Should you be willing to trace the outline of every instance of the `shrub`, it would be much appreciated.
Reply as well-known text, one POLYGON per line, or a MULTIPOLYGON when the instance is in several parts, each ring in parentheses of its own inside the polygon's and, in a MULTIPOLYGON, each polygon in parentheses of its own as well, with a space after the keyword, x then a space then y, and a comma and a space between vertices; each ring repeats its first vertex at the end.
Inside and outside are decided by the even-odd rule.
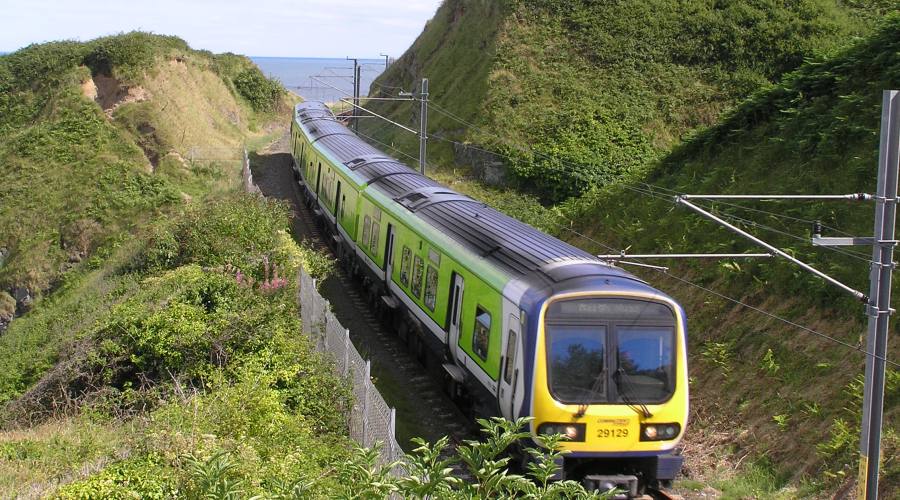
POLYGON ((280 83, 264 76, 257 66, 251 66, 246 69, 237 75, 234 80, 234 85, 240 96, 247 100, 247 101, 255 111, 267 112, 275 110, 279 102, 281 97, 285 92, 280 83))
POLYGON ((433 446, 420 439, 414 441, 419 445, 402 463, 377 466, 378 450, 358 448, 347 465, 338 471, 340 488, 336 495, 346 498, 382 498, 394 492, 402 498, 528 498, 538 499, 593 498, 598 499, 611 498, 615 492, 591 492, 575 481, 551 481, 559 467, 557 463, 563 454, 557 448, 563 436, 540 436, 541 448, 525 446, 525 450, 532 458, 523 474, 512 473, 509 469, 510 456, 505 452, 519 442, 530 438, 530 433, 521 431, 529 419, 519 419, 513 422, 500 418, 478 419, 484 436, 482 440, 468 440, 458 447, 452 455, 447 455, 448 438, 441 438, 433 446), (453 473, 454 464, 462 467, 471 480, 462 480, 453 473), (398 466, 405 470, 397 477, 390 475, 391 469, 398 466))

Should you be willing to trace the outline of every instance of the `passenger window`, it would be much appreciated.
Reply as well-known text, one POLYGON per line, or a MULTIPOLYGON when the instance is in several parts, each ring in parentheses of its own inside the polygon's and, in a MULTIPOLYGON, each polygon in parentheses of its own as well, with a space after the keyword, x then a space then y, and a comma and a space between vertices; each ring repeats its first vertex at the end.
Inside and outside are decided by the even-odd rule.
POLYGON ((408 247, 404 246, 402 252, 401 264, 400 271, 400 281, 404 286, 409 287, 409 275, 411 264, 411 252, 408 247))
POLYGON ((504 372, 504 379, 506 383, 511 383, 512 375, 512 370, 513 368, 516 350, 516 332, 510 329, 508 336, 508 341, 506 351, 506 358, 504 372))
POLYGON ((476 309, 476 314, 473 338, 473 350, 475 354, 479 356, 482 360, 486 360, 488 355, 491 321, 490 313, 479 306, 476 309))
POLYGON ((422 286, 423 270, 424 265, 423 260, 420 256, 415 256, 414 262, 412 282, 411 287, 411 291, 413 295, 417 298, 421 297, 422 286))
POLYGON ((370 246, 371 251, 373 256, 377 254, 379 235, 380 227, 381 226, 377 223, 372 222, 372 230, 370 246))
POLYGON ((371 230, 371 226, 372 226, 370 217, 366 214, 364 221, 362 237, 360 241, 361 246, 365 246, 369 242, 371 230))
POLYGON ((424 301, 426 306, 432 311, 434 311, 436 302, 436 296, 438 285, 438 273, 437 269, 429 265, 426 272, 425 289, 425 294, 424 301))

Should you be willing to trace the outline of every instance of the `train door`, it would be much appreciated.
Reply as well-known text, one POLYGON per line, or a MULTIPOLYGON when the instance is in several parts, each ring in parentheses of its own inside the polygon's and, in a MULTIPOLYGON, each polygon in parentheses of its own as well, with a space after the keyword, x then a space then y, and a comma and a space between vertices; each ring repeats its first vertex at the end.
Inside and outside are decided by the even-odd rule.
POLYGON ((517 356, 519 355, 518 350, 520 330, 519 325, 519 319, 513 315, 509 315, 508 322, 508 327, 503 338, 505 349, 501 358, 501 367, 500 379, 498 385, 497 399, 500 407, 501 414, 506 418, 512 420, 514 411, 515 389, 518 376, 518 371, 516 367, 517 356))
POLYGON ((322 169, 321 161, 320 163, 319 161, 317 170, 316 181, 315 191, 317 199, 319 196, 319 191, 321 179, 322 169))
POLYGON ((340 226, 341 220, 340 216, 341 202, 341 182, 338 180, 336 188, 335 201, 334 211, 336 228, 340 226))
POLYGON ((454 359, 457 359, 457 355, 460 335, 461 321, 462 304, 464 289, 464 279, 460 274, 453 273, 453 282, 450 297, 450 319, 448 331, 449 335, 448 344, 454 359))
POLYGON ((392 259, 393 255, 394 239, 393 224, 388 224, 387 231, 384 256, 385 254, 385 262, 384 266, 385 272, 385 281, 391 280, 393 263, 392 259))
POLYGON ((301 141, 301 148, 299 157, 299 161, 297 164, 298 172, 302 170, 304 165, 306 164, 305 159, 305 143, 301 141))

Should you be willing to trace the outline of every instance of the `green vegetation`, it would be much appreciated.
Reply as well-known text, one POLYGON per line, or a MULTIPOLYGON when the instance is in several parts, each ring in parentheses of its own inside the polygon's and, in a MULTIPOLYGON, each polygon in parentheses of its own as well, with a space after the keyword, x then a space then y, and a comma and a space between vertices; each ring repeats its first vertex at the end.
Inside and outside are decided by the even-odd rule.
POLYGON ((219 185, 219 192, 235 184, 240 144, 253 122, 269 117, 256 111, 272 112, 283 108, 282 89, 266 79, 248 59, 230 55, 217 56, 193 51, 179 38, 135 32, 85 42, 56 42, 30 46, 0 58, 0 164, 0 182, 5 187, 0 194, 0 246, 5 254, 0 269, 0 290, 20 290, 35 298, 56 284, 65 271, 88 256, 109 237, 142 218, 151 218, 184 198, 203 195, 219 185), (211 120, 195 119, 206 114, 211 120), (173 71, 183 73, 174 79, 173 71))
MULTIPOLYGON (((430 77, 433 103, 478 127, 474 129, 447 117, 439 108, 430 113, 429 128, 438 135, 481 145, 501 155, 520 187, 539 195, 543 200, 557 202, 598 185, 607 185, 640 175, 691 130, 716 123, 720 114, 752 91, 778 80, 783 73, 798 67, 804 58, 834 50, 850 37, 866 33, 869 9, 827 0, 784 3, 764 0, 749 2, 719 2, 623 1, 599 3, 580 0, 548 0, 491 2, 457 0, 445 2, 416 43, 373 84, 373 91, 384 92, 399 86, 409 90, 422 77, 430 77)), ((414 140, 404 133, 369 123, 363 132, 407 150, 414 140)), ((371 104, 405 122, 408 118, 407 104, 371 104)), ((433 161, 450 153, 438 146, 433 161)))
POLYGON ((88 465, 89 478, 67 485, 57 493, 65 498, 103 498, 127 493, 156 499, 201 487, 192 483, 192 469, 216 456, 232 456, 235 467, 230 476, 243 478, 244 492, 273 491, 285 476, 316 478, 347 457, 345 410, 350 400, 349 388, 333 374, 330 362, 315 352, 299 333, 295 275, 300 264, 312 268, 320 278, 330 263, 297 246, 287 234, 288 216, 284 206, 248 195, 212 199, 155 222, 141 236, 68 276, 67 284, 27 316, 17 319, 0 339, 3 367, 3 426, 10 428, 76 412, 82 417, 0 435, 0 470, 16 471, 17 482, 1 485, 9 495, 30 484, 51 491, 45 481, 88 465), (56 318, 71 318, 62 325, 40 334, 56 318), (61 455, 64 441, 73 446, 61 455), (49 360, 35 366, 30 359, 49 360), (91 442, 89 435, 105 437, 91 442))
MULTIPOLYGON (((568 214, 589 235, 620 249, 630 245, 634 251, 745 252, 749 244, 680 209, 673 210, 670 192, 719 193, 821 193, 872 192, 877 161, 882 89, 896 87, 900 79, 899 15, 885 18, 874 34, 829 57, 803 64, 798 70, 782 76, 779 83, 757 91, 723 118, 721 123, 697 133, 661 161, 647 176, 657 196, 650 196, 648 186, 639 182, 594 191, 567 206, 568 214)), ((691 346, 704 374, 693 388, 711 401, 733 401, 734 419, 748 429, 757 429, 758 441, 747 446, 772 460, 771 466, 780 474, 792 471, 794 481, 804 477, 818 479, 823 487, 854 477, 862 385, 855 378, 862 370, 862 356, 848 356, 847 350, 773 322, 758 323, 759 317, 748 311, 737 317, 730 304, 690 291, 676 281, 650 276, 673 289, 693 315, 691 346), (741 381, 759 379, 760 375, 778 385, 778 392, 741 381), (780 431, 790 431, 792 444, 786 447, 780 431), (797 471, 797 456, 804 456, 805 470, 797 471), (737 363, 736 359, 758 359, 759 363, 737 363), (823 438, 821 428, 832 428, 823 438), (809 455, 818 446, 818 456, 809 455)), ((782 261, 742 261, 719 266, 676 264, 675 273, 806 325, 854 345, 865 330, 863 311, 851 297, 782 261)), ((871 232, 871 207, 839 203, 794 203, 707 204, 711 209, 856 288, 866 290, 867 264, 853 256, 818 250, 781 233, 810 237, 811 219, 851 235, 871 232)), ((900 409, 895 398, 886 403, 884 457, 895 456, 900 440, 896 432, 900 409)), ((900 483, 900 471, 895 460, 885 460, 883 480, 888 491, 900 483)), ((889 369, 888 395, 900 390, 897 371, 889 369)), ((576 243, 601 252, 603 248, 583 239, 576 243)), ((897 358, 896 343, 888 357, 897 358)))
MULTIPOLYGON (((447 1, 414 46, 376 84, 408 87, 424 75, 433 86, 467 75, 466 90, 432 96, 437 105, 428 118, 436 135, 493 149, 514 175, 512 184, 545 202, 564 202, 541 207, 534 198, 477 184, 478 168, 443 168, 433 175, 441 181, 590 251, 609 254, 610 248, 635 252, 742 252, 752 248, 747 242, 673 204, 673 193, 830 193, 873 192, 883 90, 900 84, 900 17, 891 3, 814 1, 776 4, 771 2, 597 2, 537 1, 505 2, 503 7, 487 11, 481 2, 447 1), (493 59, 485 80, 481 71, 467 71, 469 58, 442 59, 451 50, 422 51, 428 40, 453 40, 468 29, 481 34, 482 19, 490 15, 499 28, 484 49, 493 59), (472 125, 450 119, 437 108, 452 112, 472 125)), ((753 312, 686 284, 682 277, 856 346, 865 330, 865 317, 858 303, 840 291, 780 260, 723 262, 660 262, 671 267, 671 274, 628 268, 679 299, 690 315, 692 408, 698 416, 687 439, 693 448, 707 439, 722 448, 719 459, 743 464, 733 475, 688 463, 696 478, 718 488, 727 498, 817 496, 851 486, 856 474, 863 357, 825 340, 753 312)), ((813 220, 824 222, 826 236, 871 232, 871 206, 825 202, 751 202, 736 204, 708 202, 703 205, 856 288, 867 290, 867 249, 849 249, 854 255, 815 249, 808 244, 813 220)), ((900 374, 888 369, 882 489, 892 492, 900 483, 897 459, 900 374)), ((367 125, 366 133, 415 156, 414 140, 367 125)), ((443 166, 459 158, 437 139, 428 159, 443 166)), ((407 119, 408 111, 384 106, 396 118, 407 119)), ((889 359, 897 358, 897 343, 891 343, 889 359)))

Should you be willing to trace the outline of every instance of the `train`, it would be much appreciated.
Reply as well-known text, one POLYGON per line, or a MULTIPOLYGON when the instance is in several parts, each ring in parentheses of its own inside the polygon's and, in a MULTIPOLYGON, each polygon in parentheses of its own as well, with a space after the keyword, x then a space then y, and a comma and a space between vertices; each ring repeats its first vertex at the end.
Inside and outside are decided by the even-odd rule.
POLYGON ((684 310, 675 300, 624 270, 440 184, 367 143, 335 117, 323 102, 303 102, 295 106, 291 127, 291 149, 294 176, 307 203, 328 230, 330 242, 343 265, 360 279, 372 304, 391 321, 392 329, 443 376, 448 393, 475 417, 531 418, 528 429, 533 437, 557 432, 565 436, 559 478, 579 480, 594 488, 618 487, 633 498, 648 488, 667 487, 683 466, 679 445, 688 419, 687 325, 684 310))

